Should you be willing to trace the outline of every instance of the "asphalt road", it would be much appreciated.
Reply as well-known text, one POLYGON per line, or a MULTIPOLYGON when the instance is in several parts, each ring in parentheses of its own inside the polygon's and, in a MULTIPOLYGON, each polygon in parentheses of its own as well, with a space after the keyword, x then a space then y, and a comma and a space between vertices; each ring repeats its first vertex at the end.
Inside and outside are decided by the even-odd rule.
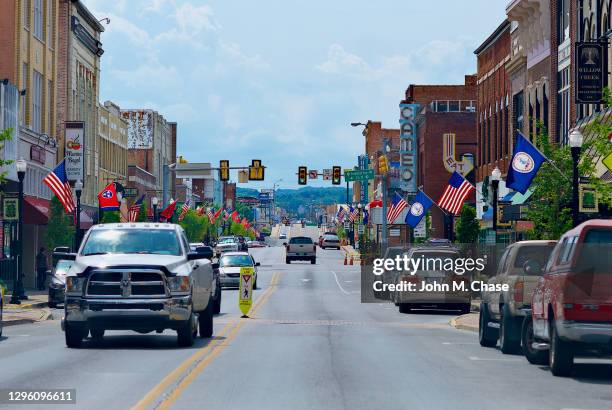
MULTIPOLYGON (((236 290, 224 290, 221 315, 215 318, 215 336, 212 340, 199 339, 193 348, 177 348, 175 333, 142 335, 128 332, 109 332, 100 345, 87 341, 82 349, 67 349, 57 320, 7 328, 0 344, 0 388, 31 389, 76 388, 77 405, 53 406, 57 408, 118 409, 131 408, 226 409, 612 409, 612 362, 580 360, 573 378, 554 378, 547 368, 529 365, 523 357, 502 355, 498 350, 480 348, 475 333, 451 328, 448 323, 456 313, 423 312, 401 315, 392 304, 360 304, 358 266, 342 266, 342 252, 318 250, 317 266, 299 262, 286 266, 282 247, 253 249, 254 258, 261 263, 252 319, 239 319, 236 290)), ((46 406, 27 406, 31 408, 50 408, 46 406)))

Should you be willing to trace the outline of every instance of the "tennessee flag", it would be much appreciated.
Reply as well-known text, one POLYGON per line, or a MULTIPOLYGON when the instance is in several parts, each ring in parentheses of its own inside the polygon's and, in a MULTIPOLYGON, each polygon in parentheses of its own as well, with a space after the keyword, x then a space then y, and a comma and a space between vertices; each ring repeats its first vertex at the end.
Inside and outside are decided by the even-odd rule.
POLYGON ((119 201, 117 195, 116 188, 114 183, 110 183, 98 194, 99 206, 101 210, 106 211, 115 211, 119 210, 119 201))
POLYGON ((170 220, 174 214, 177 203, 175 200, 174 202, 170 203, 160 214, 160 216, 164 218, 166 220, 170 220))
POLYGON ((235 210, 236 211, 232 212, 231 217, 234 223, 240 223, 240 218, 241 220, 239 213, 235 210))

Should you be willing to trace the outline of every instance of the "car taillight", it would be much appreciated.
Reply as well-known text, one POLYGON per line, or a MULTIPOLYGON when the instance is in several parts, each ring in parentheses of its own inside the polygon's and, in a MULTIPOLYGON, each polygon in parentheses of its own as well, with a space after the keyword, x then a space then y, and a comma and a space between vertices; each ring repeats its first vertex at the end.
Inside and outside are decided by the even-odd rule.
POLYGON ((514 289, 514 293, 513 297, 515 302, 522 303, 523 301, 524 287, 524 283, 523 281, 519 281, 515 283, 514 289))

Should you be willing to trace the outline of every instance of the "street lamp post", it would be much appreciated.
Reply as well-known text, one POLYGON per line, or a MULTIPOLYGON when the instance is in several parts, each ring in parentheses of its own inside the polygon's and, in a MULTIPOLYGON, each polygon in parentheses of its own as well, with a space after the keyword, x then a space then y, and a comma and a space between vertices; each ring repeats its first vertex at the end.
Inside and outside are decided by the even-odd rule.
POLYGON ((75 183, 74 188, 76 196, 76 213, 75 246, 75 251, 78 251, 80 245, 81 239, 81 222, 80 218, 81 206, 81 196, 83 188, 83 184, 81 180, 77 180, 75 183))
POLYGON ((584 138, 579 129, 573 129, 569 135, 569 142, 573 163, 572 193, 572 222, 574 227, 578 225, 579 221, 579 181, 578 168, 583 140, 584 138))
POLYGON ((492 227, 495 234, 496 242, 497 240, 497 228, 498 196, 499 184, 501 177, 501 172, 497 166, 491 173, 491 182, 493 191, 492 208, 493 206, 492 212, 493 216, 492 217, 492 227))
POLYGON ((23 182, 27 168, 27 162, 21 157, 16 163, 18 182, 18 230, 17 234, 18 238, 18 251, 16 260, 15 279, 11 301, 12 304, 20 304, 22 300, 27 299, 24 288, 23 281, 23 182))
POLYGON ((153 220, 154 222, 158 222, 157 208, 158 206, 159 199, 155 196, 154 195, 151 199, 151 203, 153 207, 153 220))

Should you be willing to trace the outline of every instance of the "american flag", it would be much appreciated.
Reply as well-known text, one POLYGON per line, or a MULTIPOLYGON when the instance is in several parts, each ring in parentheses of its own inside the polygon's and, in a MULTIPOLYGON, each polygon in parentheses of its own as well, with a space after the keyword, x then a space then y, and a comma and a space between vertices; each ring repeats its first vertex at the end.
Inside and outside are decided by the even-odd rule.
POLYGON ((223 214, 223 220, 226 221, 230 217, 231 213, 224 209, 223 214))
POLYGON ((181 212, 178 218, 178 220, 179 222, 183 220, 186 214, 189 209, 189 200, 187 200, 183 205, 181 209, 181 212))
POLYGON ((358 210, 357 208, 353 208, 351 205, 349 208, 349 220, 352 224, 358 216, 359 211, 358 210))
POLYGON ((346 212, 345 210, 341 205, 336 216, 339 223, 342 223, 346 214, 346 212))
POLYGON ((142 195, 131 207, 130 205, 128 216, 128 221, 131 222, 136 222, 139 216, 140 212, 141 205, 144 199, 145 195, 142 195))
POLYGON ((67 179, 65 167, 65 160, 62 160, 51 173, 46 176, 43 181, 57 197, 64 207, 66 213, 73 213, 75 210, 75 205, 72 194, 71 188, 67 179))
POLYGON ((465 200, 475 189, 473 185, 468 182, 463 176, 456 172, 454 172, 449 180, 449 184, 438 201, 437 205, 441 208, 455 215, 458 215, 465 200))
POLYGON ((212 223, 214 215, 213 208, 208 208, 207 213, 208 218, 211 223, 212 223))
POLYGON ((392 201, 392 206, 388 209, 387 214, 387 221, 392 224, 402 212, 408 205, 407 201, 395 191, 392 201))

